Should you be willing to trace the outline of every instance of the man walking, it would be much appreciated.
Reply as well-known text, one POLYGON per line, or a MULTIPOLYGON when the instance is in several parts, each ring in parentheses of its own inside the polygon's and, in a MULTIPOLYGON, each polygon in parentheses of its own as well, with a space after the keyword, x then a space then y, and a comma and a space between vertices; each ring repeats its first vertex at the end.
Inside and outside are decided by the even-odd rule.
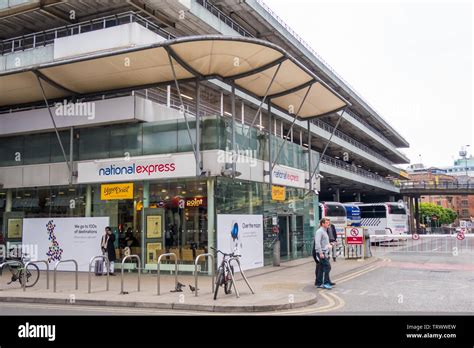
POLYGON ((316 280, 315 284, 317 288, 332 289, 332 286, 336 284, 330 281, 329 275, 331 268, 329 257, 329 249, 332 246, 329 241, 329 237, 327 231, 331 221, 327 218, 322 218, 320 221, 320 228, 316 232, 314 239, 315 243, 315 251, 319 258, 320 262, 317 264, 315 272, 316 276, 316 280))

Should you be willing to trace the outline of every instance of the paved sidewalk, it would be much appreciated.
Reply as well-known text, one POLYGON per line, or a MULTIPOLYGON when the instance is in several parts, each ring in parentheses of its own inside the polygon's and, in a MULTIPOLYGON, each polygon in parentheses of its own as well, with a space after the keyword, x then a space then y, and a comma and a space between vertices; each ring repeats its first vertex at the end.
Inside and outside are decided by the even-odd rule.
MULTIPOLYGON (((0 302, 11 302, 88 305, 124 307, 188 310, 218 312, 256 312, 281 310, 299 308, 315 304, 318 299, 318 293, 314 285, 314 274, 315 264, 312 258, 306 258, 283 263, 279 267, 267 266, 259 269, 246 271, 246 275, 255 292, 253 295, 238 272, 235 276, 240 298, 236 298, 235 293, 225 295, 223 289, 219 289, 218 298, 214 301, 211 289, 211 277, 199 276, 199 294, 197 298, 188 285, 194 286, 194 275, 179 275, 178 281, 186 285, 183 292, 170 292, 174 287, 174 275, 161 274, 161 295, 157 296, 157 274, 141 274, 141 292, 137 291, 137 273, 124 273, 124 291, 129 294, 120 294, 121 284, 121 276, 110 277, 110 290, 106 291, 106 278, 92 275, 91 295, 88 291, 88 273, 79 273, 79 289, 75 291, 75 278, 73 272, 58 272, 57 293, 53 293, 53 272, 50 270, 50 290, 46 289, 46 273, 41 272, 40 280, 33 288, 29 288, 24 292, 17 282, 7 286, 9 272, 4 272, 0 280, 0 302)), ((377 257, 361 261, 340 259, 336 263, 332 263, 331 279, 335 279, 377 262, 377 257)))

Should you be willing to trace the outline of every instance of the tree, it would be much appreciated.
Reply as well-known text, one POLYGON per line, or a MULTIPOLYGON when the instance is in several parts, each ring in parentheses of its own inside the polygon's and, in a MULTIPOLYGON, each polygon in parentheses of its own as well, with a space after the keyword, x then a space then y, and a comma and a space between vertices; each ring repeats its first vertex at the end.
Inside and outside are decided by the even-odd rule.
POLYGON ((432 218, 434 216, 438 217, 439 224, 450 224, 454 222, 457 217, 457 215, 453 210, 448 208, 444 208, 435 204, 429 203, 420 203, 420 212, 422 221, 426 221, 426 217, 432 218))

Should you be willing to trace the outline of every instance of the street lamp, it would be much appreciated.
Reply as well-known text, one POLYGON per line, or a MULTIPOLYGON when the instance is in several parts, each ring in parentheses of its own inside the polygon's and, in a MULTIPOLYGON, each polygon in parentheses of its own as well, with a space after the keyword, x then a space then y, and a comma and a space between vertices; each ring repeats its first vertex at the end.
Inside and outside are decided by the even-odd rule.
POLYGON ((467 182, 469 181, 468 178, 468 174, 467 157, 467 148, 471 146, 468 144, 464 146, 463 145, 459 153, 460 157, 464 159, 465 161, 465 166, 466 178, 467 182))

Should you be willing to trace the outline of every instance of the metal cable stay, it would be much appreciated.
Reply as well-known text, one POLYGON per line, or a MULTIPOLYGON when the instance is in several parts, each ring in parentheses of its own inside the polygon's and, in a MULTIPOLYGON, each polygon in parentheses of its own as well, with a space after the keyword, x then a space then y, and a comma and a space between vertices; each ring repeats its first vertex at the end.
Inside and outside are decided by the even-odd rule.
MULTIPOLYGON (((93 56, 82 56, 26 68, 21 68, 0 74, 0 106, 9 106, 9 97, 14 96, 18 102, 28 103, 43 100, 47 108, 65 161, 69 170, 71 184, 73 172, 72 158, 68 161, 64 145, 59 135, 50 105, 51 101, 67 98, 75 100, 92 96, 98 93, 121 92, 174 84, 178 92, 179 100, 196 163, 196 176, 204 175, 200 153, 200 118, 199 114, 200 92, 199 83, 204 80, 217 79, 231 85, 232 119, 235 123, 235 88, 261 101, 259 107, 245 137, 250 139, 251 129, 266 102, 270 114, 273 107, 294 118, 289 133, 297 120, 306 120, 335 113, 346 108, 351 104, 342 97, 302 64, 277 45, 259 39, 216 35, 203 35, 166 40, 159 43, 98 54, 93 56), (193 140, 190 123, 180 91, 179 83, 196 82, 196 134, 193 140), (134 69, 128 70, 122 67, 114 66, 118 75, 102 73, 101 65, 130 55, 130 60, 148 63, 154 57, 157 64, 139 68, 143 76, 140 80, 132 74, 134 69), (22 81, 29 92, 20 96, 8 87, 15 78, 22 81), (90 73, 84 68, 94 69, 94 76, 85 81, 81 77, 90 73), (39 95, 35 89, 31 73, 33 74, 41 92, 39 95), (56 96, 48 98, 44 83, 56 96), (300 103, 297 112, 292 114, 292 108, 295 103, 300 103), (226 60, 231 53, 224 50, 233 50, 235 59, 226 60), (195 53, 198 42, 201 52, 195 53), (66 69, 69 77, 63 76, 66 69), (235 60, 242 62, 235 66, 235 60), (162 62, 167 59, 167 66, 162 62), (104 87, 100 88, 102 82, 104 87)), ((270 178, 284 143, 282 143, 274 160, 269 165, 270 178)), ((232 126, 232 151, 235 151, 235 130, 232 126)), ((232 160, 232 177, 235 177, 235 159, 233 155, 232 160)))

